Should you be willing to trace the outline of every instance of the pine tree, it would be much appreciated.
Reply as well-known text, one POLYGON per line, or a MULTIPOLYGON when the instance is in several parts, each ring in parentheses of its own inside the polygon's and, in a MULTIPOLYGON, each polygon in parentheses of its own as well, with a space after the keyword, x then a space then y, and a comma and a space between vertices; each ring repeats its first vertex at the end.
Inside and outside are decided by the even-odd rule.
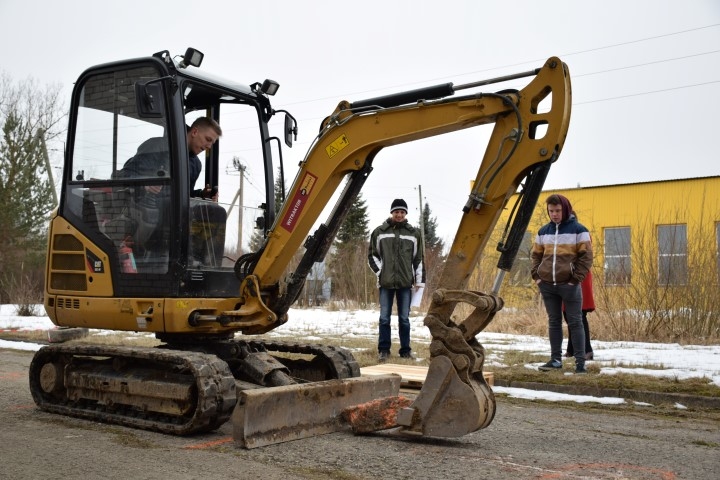
POLYGON ((375 276, 369 270, 367 262, 367 244, 369 235, 367 205, 361 194, 358 194, 336 236, 333 252, 328 259, 328 269, 332 279, 333 295, 338 298, 364 306, 370 301, 370 294, 374 292, 374 284, 375 276))
POLYGON ((341 243, 347 243, 359 239, 366 240, 369 234, 368 225, 369 222, 368 218, 367 205, 360 192, 356 198, 338 232, 336 239, 336 244, 341 243))
POLYGON ((283 177, 281 175, 281 171, 279 167, 278 168, 274 185, 275 214, 277 215, 282 207, 285 199, 286 187, 283 181, 283 177))
MULTIPOLYGON (((426 291, 431 292, 437 288, 445 262, 445 256, 443 255, 444 245, 444 241, 437 236, 437 223, 436 218, 432 216, 429 204, 426 202, 423 209, 423 227, 425 249, 424 254, 426 273, 426 291)), ((430 297, 426 295, 426 299, 430 297)))
POLYGON ((422 216, 423 214, 424 236, 424 240, 426 248, 443 250, 444 246, 444 242, 437 235, 437 222, 436 218, 431 216, 431 210, 428 203, 426 202, 423 209, 422 216))
POLYGON ((54 206, 50 182, 47 173, 40 135, 41 131, 34 135, 28 128, 27 122, 20 118, 12 111, 7 117, 2 128, 2 140, 0 144, 0 223, 11 232, 6 241, 23 243, 40 235, 44 230, 45 217, 54 206))
POLYGON ((59 96, 60 87, 48 87, 43 93, 31 78, 16 86, 5 73, 0 78, 0 127, 2 131, 0 138, 0 224, 3 230, 3 247, 0 252, 0 301, 7 301, 8 291, 17 286, 18 277, 31 275, 42 279, 42 270, 48 215, 54 206, 54 188, 46 159, 47 151, 44 146, 63 132, 57 127, 61 119, 59 96))

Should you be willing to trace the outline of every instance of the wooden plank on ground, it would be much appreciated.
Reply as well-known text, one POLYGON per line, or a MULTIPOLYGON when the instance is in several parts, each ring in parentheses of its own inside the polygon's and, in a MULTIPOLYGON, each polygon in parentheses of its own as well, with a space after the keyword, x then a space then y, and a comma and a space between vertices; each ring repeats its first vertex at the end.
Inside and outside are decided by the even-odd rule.
MULTIPOLYGON (((381 375, 390 373, 394 373, 401 376, 401 386, 407 388, 421 388, 427 375, 428 367, 424 366, 408 365, 385 363, 361 368, 360 371, 362 376, 381 375)), ((491 386, 493 386, 493 376, 492 372, 483 372, 484 380, 491 386)))

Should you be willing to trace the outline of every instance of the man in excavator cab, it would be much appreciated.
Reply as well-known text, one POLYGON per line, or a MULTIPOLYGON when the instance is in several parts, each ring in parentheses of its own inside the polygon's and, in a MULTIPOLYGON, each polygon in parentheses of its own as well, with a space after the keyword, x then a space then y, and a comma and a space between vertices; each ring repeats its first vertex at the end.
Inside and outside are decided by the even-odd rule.
MULTIPOLYGON (((193 188, 202 170, 202 163, 198 157, 200 153, 211 148, 223 133, 220 125, 213 119, 201 115, 187 128, 188 162, 188 176, 191 207, 194 213, 191 222, 192 262, 197 265, 202 265, 209 261, 212 265, 220 263, 222 256, 222 245, 215 245, 212 241, 209 249, 210 255, 205 256, 205 248, 214 236, 214 232, 220 224, 224 228, 227 216, 223 208, 208 208, 205 202, 209 200, 218 203, 218 190, 207 185, 201 189, 193 188)), ((159 233, 165 224, 162 215, 171 209, 169 190, 159 185, 146 185, 132 196, 129 209, 134 234, 126 242, 132 244, 135 257, 159 256, 164 257, 167 250, 166 236, 159 233)), ((167 137, 153 137, 140 144, 136 152, 113 177, 116 178, 148 178, 168 176, 170 155, 167 137)))

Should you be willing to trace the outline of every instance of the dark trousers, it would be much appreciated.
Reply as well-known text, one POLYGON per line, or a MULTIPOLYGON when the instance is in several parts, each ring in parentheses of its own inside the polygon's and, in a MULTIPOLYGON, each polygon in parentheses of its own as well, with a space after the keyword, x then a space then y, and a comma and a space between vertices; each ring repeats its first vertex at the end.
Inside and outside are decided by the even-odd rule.
MULTIPOLYGON (((585 353, 593 352, 590 340, 589 324, 587 318, 587 311, 583 309, 582 314, 582 321, 585 334, 585 353)), ((568 324, 568 337, 567 352, 566 356, 570 357, 574 355, 574 349, 572 341, 572 337, 570 333, 570 328, 568 324)), ((564 317, 567 324, 567 316, 565 312, 563 312, 564 317)))
POLYGON ((539 288, 548 316, 548 328, 552 360, 562 361, 563 319, 563 304, 567 315, 567 320, 576 350, 574 357, 578 366, 584 366, 585 362, 585 337, 582 325, 582 295, 580 285, 561 284, 557 285, 541 282, 539 288))
POLYGON ((411 288, 392 289, 388 289, 380 287, 379 291, 380 309, 378 352, 390 352, 391 344, 391 317, 393 302, 397 298, 398 325, 400 344, 400 355, 411 353, 410 340, 410 326, 409 315, 411 299, 411 288))

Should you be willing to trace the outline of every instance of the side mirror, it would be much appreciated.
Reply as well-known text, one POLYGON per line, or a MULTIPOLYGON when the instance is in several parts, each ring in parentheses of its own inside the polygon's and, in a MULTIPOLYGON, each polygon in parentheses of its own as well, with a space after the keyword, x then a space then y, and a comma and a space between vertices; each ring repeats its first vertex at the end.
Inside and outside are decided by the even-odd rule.
POLYGON ((162 84, 154 80, 147 82, 135 82, 136 109, 139 117, 152 118, 157 118, 162 117, 164 109, 164 101, 162 84))
POLYGON ((291 115, 286 112, 285 116, 284 127, 284 138, 285 142, 288 147, 292 147, 293 139, 297 141, 297 136, 298 130, 297 126, 296 121, 291 115))

